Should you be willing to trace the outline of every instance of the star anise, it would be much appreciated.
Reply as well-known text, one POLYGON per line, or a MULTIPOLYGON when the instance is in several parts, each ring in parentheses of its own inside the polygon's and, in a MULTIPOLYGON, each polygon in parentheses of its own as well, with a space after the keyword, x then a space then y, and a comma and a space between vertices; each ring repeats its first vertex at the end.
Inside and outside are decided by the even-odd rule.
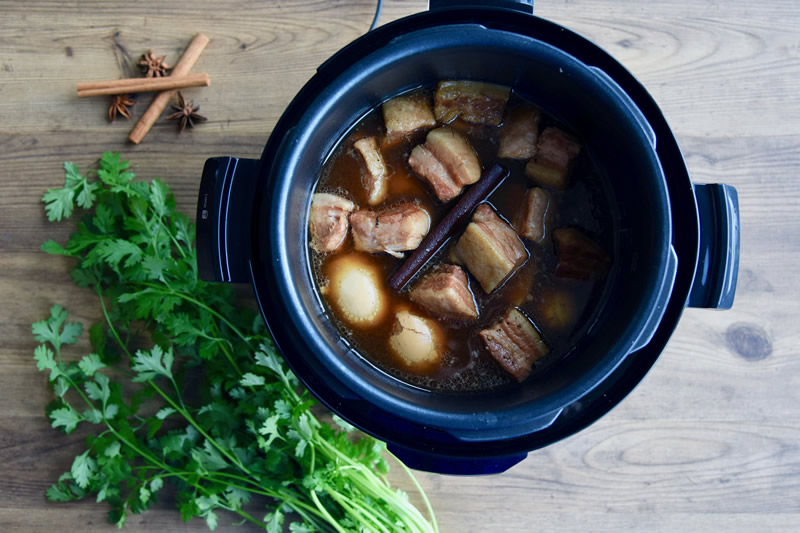
POLYGON ((164 62, 166 57, 167 56, 155 56, 153 49, 149 49, 147 53, 142 55, 142 57, 138 64, 146 78, 166 76, 168 70, 172 70, 171 66, 164 62))
POLYGON ((118 114, 127 118, 130 119, 131 117, 128 107, 135 105, 135 101, 131 99, 128 95, 117 95, 112 97, 111 104, 108 113, 109 120, 112 124, 118 114))
POLYGON ((196 122, 206 121, 208 118, 198 114, 199 106, 194 106, 192 101, 186 101, 180 92, 178 92, 178 105, 170 105, 176 112, 167 117, 168 120, 179 120, 179 133, 183 132, 187 124, 193 128, 196 122))

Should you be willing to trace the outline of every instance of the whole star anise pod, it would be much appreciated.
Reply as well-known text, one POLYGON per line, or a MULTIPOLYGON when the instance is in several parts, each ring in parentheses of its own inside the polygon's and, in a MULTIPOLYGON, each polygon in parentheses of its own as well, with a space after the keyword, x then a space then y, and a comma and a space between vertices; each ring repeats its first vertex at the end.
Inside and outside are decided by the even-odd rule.
POLYGON ((199 106, 193 107, 193 102, 185 100, 180 92, 178 92, 178 105, 170 105, 176 112, 167 117, 168 120, 179 120, 179 133, 183 132, 187 124, 193 128, 196 122, 206 121, 208 118, 198 114, 199 106))
POLYGON ((108 115, 110 122, 113 122, 118 114, 127 118, 130 119, 131 117, 128 107, 135 105, 135 101, 131 99, 128 95, 117 95, 112 97, 111 104, 109 108, 108 115))
POLYGON ((164 62, 166 57, 167 56, 155 56, 153 49, 149 49, 147 53, 142 55, 142 57, 138 64, 142 71, 145 77, 161 77, 166 75, 168 70, 172 70, 172 67, 164 62))

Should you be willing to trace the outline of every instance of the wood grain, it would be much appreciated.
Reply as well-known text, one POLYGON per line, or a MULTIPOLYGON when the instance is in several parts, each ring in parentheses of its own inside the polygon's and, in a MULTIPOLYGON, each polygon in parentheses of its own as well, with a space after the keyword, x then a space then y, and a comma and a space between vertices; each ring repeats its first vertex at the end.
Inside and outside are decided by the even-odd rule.
MULTIPOLYGON (((739 190, 743 249, 736 303, 730 312, 687 309, 664 354, 644 380, 620 406, 585 431, 539 451, 501 476, 463 478, 418 474, 435 507, 442 532, 621 531, 798 531, 800 512, 800 317, 800 193, 796 182, 800 159, 800 14, 795 0, 625 0, 543 0, 536 2, 536 15, 558 22, 596 42, 620 60, 651 92, 675 131, 694 181, 731 183, 739 190)), ((69 260, 47 256, 38 250, 44 239, 66 240, 72 225, 47 223, 40 200, 45 189, 63 184, 62 162, 69 160, 88 169, 104 150, 121 151, 141 177, 161 177, 171 185, 181 209, 192 214, 200 171, 206 157, 223 154, 256 158, 284 108, 324 59, 368 29, 374 10, 374 0, 197 1, 73 2, 0 0, 0 300, 2 307, 0 362, 0 532, 9 533, 66 531, 109 532, 105 506, 91 501, 58 505, 45 502, 44 491, 84 448, 82 433, 64 436, 51 429, 43 413, 51 394, 32 360, 31 323, 44 317, 53 303, 68 305, 76 318, 88 324, 100 317, 93 296, 71 284, 69 260), (214 85, 185 91, 210 121, 178 137, 173 124, 160 119, 139 147, 125 142, 134 121, 107 122, 105 104, 94 99, 78 100, 73 93, 76 82, 129 76, 140 54, 152 47, 174 64, 194 34, 201 32, 213 39, 192 71, 210 73, 214 85)), ((167 497, 152 511, 128 521, 129 532, 205 530, 201 522, 182 524, 167 497)), ((381 23, 426 9, 424 0, 385 0, 381 23)), ((143 94, 132 111, 135 122, 151 100, 143 94)), ((219 531, 253 531, 222 518, 219 531)), ((414 492, 397 467, 391 475, 398 486, 414 492)))

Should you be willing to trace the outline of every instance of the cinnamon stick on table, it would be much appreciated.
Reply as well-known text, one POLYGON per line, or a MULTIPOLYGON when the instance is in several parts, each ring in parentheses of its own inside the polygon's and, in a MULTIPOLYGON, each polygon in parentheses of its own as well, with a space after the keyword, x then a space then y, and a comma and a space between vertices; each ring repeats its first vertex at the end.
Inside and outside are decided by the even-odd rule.
POLYGON ((207 73, 182 76, 172 76, 160 78, 132 78, 94 82, 86 82, 77 84, 77 94, 78 98, 103 95, 114 95, 167 90, 210 85, 210 78, 207 73))
MULTIPOLYGON (((168 104, 170 100, 175 93, 177 89, 172 89, 161 92, 157 95, 129 135, 129 140, 138 145, 144 137, 149 131, 168 104)), ((198 34, 192 41, 178 62, 172 70, 172 74, 168 78, 187 75, 190 71, 209 42, 209 38, 202 34, 198 34)))

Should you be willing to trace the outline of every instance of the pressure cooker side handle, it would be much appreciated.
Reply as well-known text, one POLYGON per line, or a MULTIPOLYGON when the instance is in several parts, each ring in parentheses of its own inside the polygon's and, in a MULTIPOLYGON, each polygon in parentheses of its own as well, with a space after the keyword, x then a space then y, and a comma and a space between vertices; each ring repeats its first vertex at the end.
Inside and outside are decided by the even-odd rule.
POLYGON ((400 461, 411 469, 441 474, 454 475, 485 475, 502 473, 520 462, 527 457, 527 453, 497 457, 467 458, 443 456, 423 451, 399 446, 389 443, 386 448, 400 461))
POLYGON ((688 307, 730 309, 733 303, 737 280, 740 248, 740 235, 738 195, 734 187, 722 184, 694 184, 694 190, 698 208, 700 237, 698 264, 688 302, 688 307))
POLYGON ((198 196, 197 215, 197 262, 199 278, 204 281, 227 282, 237 283, 250 281, 250 233, 251 217, 259 160, 223 156, 208 159, 205 163, 198 196))
POLYGON ((529 14, 533 14, 534 0, 429 0, 429 10, 434 10, 452 8, 490 7, 496 7, 517 10, 529 14))

